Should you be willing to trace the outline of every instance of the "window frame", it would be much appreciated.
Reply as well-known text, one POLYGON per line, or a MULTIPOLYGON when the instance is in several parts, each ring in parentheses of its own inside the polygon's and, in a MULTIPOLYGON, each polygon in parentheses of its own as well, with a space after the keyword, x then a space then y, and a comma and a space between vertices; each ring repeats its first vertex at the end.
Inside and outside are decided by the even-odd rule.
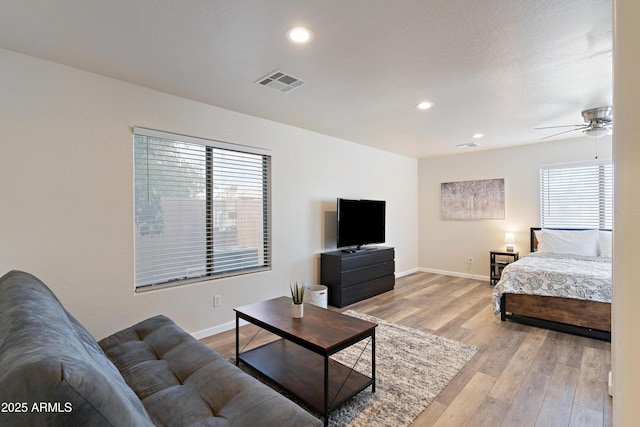
MULTIPOLYGON (((139 127, 133 127, 134 217, 134 289, 136 293, 235 276, 272 270, 271 185, 271 150, 225 142, 139 127), (203 231, 206 251, 203 265, 204 273, 194 277, 179 277, 164 281, 148 283, 140 283, 138 275, 138 266, 139 249, 136 242, 139 237, 138 222, 138 202, 136 197, 138 184, 137 137, 155 138, 177 143, 202 146, 204 154, 205 185, 204 196, 204 221, 205 225, 203 231), (220 154, 224 152, 228 155, 243 155, 260 156, 262 163, 262 186, 260 199, 262 211, 261 219, 262 225, 262 243, 258 250, 258 260, 263 260, 254 266, 233 269, 226 271, 216 271, 214 265, 214 251, 221 248, 215 241, 213 206, 214 186, 218 184, 217 175, 214 171, 214 152, 220 154)), ((145 171, 148 181, 149 162, 147 162, 145 171)), ((238 167, 236 162, 234 168, 238 167)))

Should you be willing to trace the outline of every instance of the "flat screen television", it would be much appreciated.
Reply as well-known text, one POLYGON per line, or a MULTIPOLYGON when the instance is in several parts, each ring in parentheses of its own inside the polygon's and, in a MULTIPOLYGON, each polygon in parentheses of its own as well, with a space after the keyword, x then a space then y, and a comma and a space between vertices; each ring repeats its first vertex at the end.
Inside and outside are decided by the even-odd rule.
POLYGON ((385 213, 386 205, 385 201, 369 200, 355 200, 338 198, 337 203, 337 248, 351 247, 355 247, 359 248, 364 245, 380 243, 385 243, 385 213))

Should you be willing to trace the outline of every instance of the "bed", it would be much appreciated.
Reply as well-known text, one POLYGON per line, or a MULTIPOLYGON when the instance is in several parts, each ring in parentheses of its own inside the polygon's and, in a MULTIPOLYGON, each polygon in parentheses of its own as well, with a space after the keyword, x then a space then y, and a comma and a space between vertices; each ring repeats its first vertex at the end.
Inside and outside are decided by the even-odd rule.
POLYGON ((493 291, 494 314, 500 313, 502 321, 510 320, 520 323, 611 341, 611 230, 571 230, 531 228, 531 253, 506 267, 493 291))

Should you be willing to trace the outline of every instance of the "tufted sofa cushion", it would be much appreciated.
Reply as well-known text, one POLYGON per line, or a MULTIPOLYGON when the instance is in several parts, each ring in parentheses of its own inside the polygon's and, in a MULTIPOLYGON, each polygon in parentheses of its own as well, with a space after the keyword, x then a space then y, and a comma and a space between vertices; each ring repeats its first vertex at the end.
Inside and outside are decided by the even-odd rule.
POLYGON ((0 402, 13 405, 0 410, 0 426, 89 426, 93 427, 202 426, 320 426, 321 422, 284 397, 246 374, 163 316, 156 316, 106 338, 98 344, 84 327, 64 308, 50 289, 38 279, 28 273, 13 271, 0 278, 0 402))
POLYGON ((13 271, 0 278, 0 402, 13 405, 0 412, 0 426, 153 426, 152 422, 142 404, 88 332, 73 316, 67 312, 50 289, 34 276, 23 272, 13 271))
POLYGON ((279 426, 319 426, 321 422, 290 401, 242 371, 177 326, 173 321, 164 316, 155 316, 101 340, 99 344, 120 371, 125 379, 141 400, 154 422, 162 426, 232 426, 236 427, 279 426))

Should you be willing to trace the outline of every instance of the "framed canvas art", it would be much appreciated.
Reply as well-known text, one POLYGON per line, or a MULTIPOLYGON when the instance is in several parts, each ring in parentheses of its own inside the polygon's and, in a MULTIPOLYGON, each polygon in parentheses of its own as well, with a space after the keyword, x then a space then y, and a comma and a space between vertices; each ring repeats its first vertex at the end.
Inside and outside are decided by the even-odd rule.
POLYGON ((481 220, 485 219, 494 220, 505 219, 505 205, 504 178, 500 179, 492 179, 441 183, 441 219, 446 220, 481 220))

